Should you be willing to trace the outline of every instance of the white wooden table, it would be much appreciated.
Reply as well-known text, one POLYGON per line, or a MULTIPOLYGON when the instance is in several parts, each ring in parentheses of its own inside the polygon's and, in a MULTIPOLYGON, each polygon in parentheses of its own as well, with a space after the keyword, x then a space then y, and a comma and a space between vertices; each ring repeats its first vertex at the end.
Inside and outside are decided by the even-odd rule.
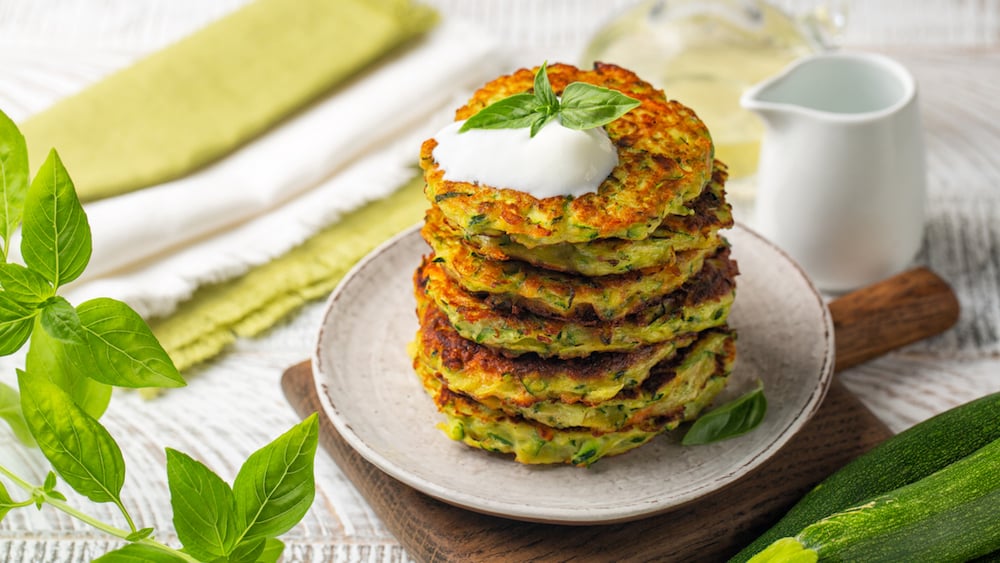
MULTIPOLYGON (((846 2, 851 22, 842 38, 845 48, 876 50, 897 58, 914 73, 919 83, 928 152, 930 208, 924 248, 918 259, 948 279, 959 295, 963 315, 955 330, 839 375, 851 389, 896 432, 960 403, 1000 389, 1000 14, 990 4, 935 0, 915 16, 912 4, 886 0, 877 11, 870 3, 846 2)), ((245 456, 298 421, 278 387, 283 369, 309 356, 323 304, 312 304, 261 338, 241 341, 223 356, 188 373, 189 387, 146 402, 134 394, 117 393, 103 421, 121 443, 128 467, 124 501, 140 525, 156 527, 159 539, 172 542, 163 448, 171 446, 202 460, 230 482, 245 456)), ((0 108, 18 120, 244 2, 240 0, 69 1, 37 3, 28 0, 8 0, 0 5, 0 108)), ((632 1, 432 0, 444 12, 477 21, 509 46, 511 66, 535 65, 541 60, 574 62, 586 40, 602 20, 632 1)), ((288 561, 404 561, 407 556, 333 463, 321 452, 317 457, 317 497, 311 513, 285 538, 288 561)), ((84 561, 116 547, 107 537, 53 510, 12 512, 0 525, 0 561, 84 561)), ((0 429, 0 457, 6 465, 41 482, 47 466, 39 454, 19 447, 5 429, 0 429)), ((112 510, 82 501, 76 504, 101 518, 124 525, 112 510)), ((0 378, 9 382, 18 359, 6 359, 0 378)), ((817 2, 786 0, 782 6, 813 5, 817 2)))

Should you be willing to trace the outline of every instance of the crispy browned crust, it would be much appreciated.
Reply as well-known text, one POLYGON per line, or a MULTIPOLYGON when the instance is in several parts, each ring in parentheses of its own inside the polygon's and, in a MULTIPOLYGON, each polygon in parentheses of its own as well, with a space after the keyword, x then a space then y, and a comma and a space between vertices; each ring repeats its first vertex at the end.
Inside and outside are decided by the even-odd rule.
MULTIPOLYGON (((455 371, 472 371, 488 377, 500 378, 506 374, 521 379, 530 376, 543 378, 548 374, 558 373, 582 383, 607 377, 625 371, 631 366, 645 361, 656 354, 658 346, 650 345, 628 352, 614 352, 594 353, 587 357, 571 359, 543 358, 532 353, 516 357, 508 357, 496 350, 461 337, 449 322, 447 316, 439 309, 421 292, 417 292, 420 327, 418 335, 419 345, 430 354, 439 354, 443 366, 455 371)), ((677 347, 687 346, 695 339, 695 335, 680 335, 676 341, 677 347)))
POLYGON ((682 215, 672 214, 666 216, 652 236, 664 237, 680 232, 707 236, 721 229, 731 228, 734 224, 730 206, 725 197, 724 187, 728 177, 728 167, 720 161, 715 160, 711 178, 711 183, 724 189, 705 189, 699 196, 687 203, 687 207, 691 212, 682 215))
POLYGON ((670 253, 674 259, 664 264, 620 274, 591 277, 545 269, 520 261, 512 260, 500 261, 487 258, 464 240, 460 231, 453 227, 431 207, 421 234, 434 250, 437 258, 453 280, 470 292, 486 292, 488 301, 501 307, 515 305, 540 315, 558 318, 594 318, 612 320, 626 316, 645 306, 649 301, 658 299, 675 290, 700 270, 706 256, 713 255, 716 249, 708 248, 670 253))
POLYGON ((425 258, 415 275, 415 285, 418 291, 425 291, 429 281, 433 281, 437 297, 455 306, 464 319, 473 322, 487 321, 495 326, 508 326, 516 324, 516 318, 539 326, 539 332, 558 333, 563 323, 570 322, 612 331, 615 326, 623 324, 646 324, 648 320, 684 307, 696 307, 703 302, 715 299, 735 291, 735 278, 739 272, 737 263, 729 259, 730 251, 727 246, 718 249, 714 256, 709 257, 699 272, 676 290, 628 316, 610 321, 605 321, 585 312, 581 315, 562 318, 543 317, 515 304, 498 304, 485 301, 485 295, 469 293, 447 275, 446 270, 431 256, 425 258))
POLYGON ((495 305, 484 300, 482 295, 469 293, 452 280, 432 255, 425 258, 415 275, 415 291, 426 293, 448 317, 450 322, 463 337, 500 350, 504 354, 515 356, 531 352, 547 357, 576 358, 597 352, 628 351, 646 345, 667 341, 683 333, 708 329, 724 324, 735 293, 736 264, 728 259, 728 248, 707 259, 701 271, 679 289, 628 316, 606 322, 593 318, 556 319, 541 316, 519 307, 495 305))
POLYGON ((447 220, 437 205, 431 205, 426 214, 426 223, 422 235, 434 247, 434 236, 462 237, 462 244, 485 259, 497 261, 518 260, 544 269, 595 277, 625 273, 648 268, 673 264, 677 259, 676 253, 692 250, 706 251, 719 245, 718 231, 734 226, 731 209, 725 198, 724 186, 727 176, 725 165, 716 160, 711 181, 698 197, 687 203, 688 214, 669 214, 649 237, 640 241, 611 238, 579 243, 563 243, 527 248, 514 242, 507 236, 469 235, 447 220))
MULTIPOLYGON (((421 162, 426 182, 425 193, 430 201, 438 205, 451 222, 470 233, 481 234, 507 234, 519 243, 529 247, 545 244, 585 242, 597 238, 641 239, 647 237, 663 220, 667 214, 681 209, 684 202, 700 194, 711 174, 713 157, 712 141, 705 126, 689 108, 675 101, 667 101, 661 91, 655 89, 631 72, 613 65, 599 64, 590 72, 563 64, 549 66, 550 83, 558 94, 570 82, 582 81, 622 91, 640 101, 641 105, 606 126, 609 137, 618 150, 619 163, 596 192, 577 197, 554 197, 539 199, 507 186, 489 186, 443 180, 444 172, 432 156, 437 141, 429 138, 421 147, 421 162)), ((495 79, 476 92, 468 104, 456 111, 456 119, 465 119, 487 105, 505 97, 532 90, 535 69, 522 69, 512 74, 495 79)))

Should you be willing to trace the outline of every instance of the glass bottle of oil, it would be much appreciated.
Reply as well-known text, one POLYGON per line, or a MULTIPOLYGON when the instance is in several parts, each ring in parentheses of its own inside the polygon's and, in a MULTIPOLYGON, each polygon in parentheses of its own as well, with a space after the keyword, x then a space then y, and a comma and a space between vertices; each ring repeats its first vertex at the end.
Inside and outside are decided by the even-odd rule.
POLYGON ((774 6, 762 0, 647 0, 634 7, 598 31, 585 50, 582 63, 587 67, 595 61, 614 63, 632 70, 664 91, 668 98, 677 100, 692 108, 708 126, 713 138, 717 157, 728 165, 731 179, 727 186, 734 208, 752 204, 754 194, 752 177, 756 169, 763 125, 756 116, 740 107, 738 98, 746 88, 780 71, 794 59, 819 50, 822 46, 813 28, 804 26, 774 6))

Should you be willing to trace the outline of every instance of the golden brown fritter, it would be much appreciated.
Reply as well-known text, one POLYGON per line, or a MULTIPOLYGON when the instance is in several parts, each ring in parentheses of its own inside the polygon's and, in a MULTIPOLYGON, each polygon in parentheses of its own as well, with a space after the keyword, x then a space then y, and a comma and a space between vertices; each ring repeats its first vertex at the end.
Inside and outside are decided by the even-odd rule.
MULTIPOLYGON (((725 200, 724 185, 727 174, 723 163, 716 161, 711 182, 699 196, 686 204, 684 214, 669 214, 649 237, 639 240, 630 240, 617 238, 599 239, 582 243, 561 243, 530 248, 519 244, 506 235, 495 236, 466 234, 463 240, 485 257, 495 260, 521 260, 543 268, 592 276, 620 274, 674 262, 676 253, 691 250, 715 249, 722 244, 718 231, 734 226, 731 208, 725 200)), ((437 208, 433 205, 426 220, 432 223, 446 220, 437 208)))
MULTIPOLYGON (((577 197, 554 197, 539 199, 512 186, 489 186, 443 180, 444 172, 432 157, 436 142, 433 138, 423 142, 420 159, 426 182, 425 194, 453 224, 470 233, 492 235, 508 234, 513 241, 530 248, 540 245, 584 242, 599 238, 643 239, 656 229, 668 214, 685 212, 684 203, 701 193, 711 174, 713 158, 713 146, 708 130, 693 111, 678 102, 665 100, 662 92, 654 89, 631 72, 613 65, 597 64, 592 71, 580 70, 569 65, 555 64, 548 68, 550 82, 558 95, 569 82, 580 81, 619 90, 639 100, 642 104, 604 127, 618 152, 619 162, 596 192, 577 197)), ((495 79, 476 92, 468 103, 456 112, 456 120, 466 119, 484 107, 502 98, 532 90, 535 69, 521 69, 515 73, 495 79)))
POLYGON ((634 427, 601 434, 585 428, 561 430, 491 409, 463 395, 449 391, 434 373, 418 363, 414 367, 427 392, 433 399, 439 411, 446 416, 448 422, 438 425, 450 438, 461 441, 470 446, 497 453, 512 454, 517 462, 528 464, 554 464, 559 463, 587 466, 604 457, 621 454, 644 444, 661 432, 676 427, 677 421, 667 417, 659 421, 660 427, 652 430, 634 427))
POLYGON ((681 335, 670 341, 625 352, 596 353, 584 358, 562 360, 529 354, 511 358, 493 349, 462 338, 451 325, 447 318, 423 292, 417 292, 417 309, 420 325, 416 340, 416 356, 429 368, 439 374, 453 391, 465 394, 480 402, 493 399, 521 406, 529 406, 540 401, 551 400, 592 405, 608 400, 624 390, 638 387, 645 381, 654 366, 674 356, 678 348, 689 346, 696 339, 695 335, 681 335))
POLYGON ((731 370, 733 337, 725 327, 678 338, 666 343, 641 348, 631 353, 592 354, 586 359, 565 360, 545 359, 532 354, 510 359, 486 347, 461 339, 439 310, 425 299, 420 308, 422 320, 417 339, 415 361, 436 374, 451 391, 460 393, 490 408, 558 428, 585 427, 604 432, 617 430, 667 416, 681 418, 697 414, 694 406, 709 402, 722 387, 731 370))
MULTIPOLYGON (((499 453, 514 454, 516 461, 529 464, 562 463, 587 466, 604 457, 620 454, 640 446, 663 431, 674 429, 683 421, 693 420, 723 388, 733 365, 735 354, 732 338, 720 333, 709 333, 705 341, 722 346, 694 353, 678 366, 666 365, 658 372, 655 384, 661 388, 670 387, 679 370, 698 372, 687 378, 679 377, 678 382, 690 383, 691 390, 680 384, 677 392, 688 397, 679 408, 670 405, 661 409, 663 396, 632 412, 630 418, 636 422, 609 430, 580 426, 554 427, 530 418, 488 406, 449 388, 440 375, 418 358, 414 362, 414 368, 439 411, 446 416, 447 422, 440 426, 448 436, 472 446, 499 453)), ((589 410, 578 405, 563 405, 570 411, 585 415, 589 410)), ((619 419, 610 411, 604 413, 594 409, 597 418, 619 419)), ((607 425, 612 427, 616 423, 609 420, 607 425)))
POLYGON ((426 293, 448 317, 449 321, 464 338, 496 348, 511 356, 533 352, 545 357, 574 358, 597 352, 633 350, 641 346, 663 342, 684 333, 701 331, 724 324, 735 294, 736 264, 729 259, 729 248, 724 248, 717 255, 707 259, 701 271, 679 289, 627 317, 609 322, 600 322, 593 318, 571 319, 555 319, 543 317, 516 307, 504 309, 462 289, 431 256, 425 259, 414 276, 416 291, 426 293))
POLYGON ((488 259, 469 245, 464 244, 461 233, 442 218, 432 219, 432 209, 422 230, 422 235, 434 250, 436 260, 448 273, 450 277, 467 291, 487 293, 489 303, 500 306, 518 306, 543 316, 567 318, 593 317, 603 320, 620 319, 675 290, 701 270, 705 258, 715 253, 715 247, 677 252, 672 262, 626 273, 596 277, 589 277, 540 268, 521 261, 500 261, 488 259))

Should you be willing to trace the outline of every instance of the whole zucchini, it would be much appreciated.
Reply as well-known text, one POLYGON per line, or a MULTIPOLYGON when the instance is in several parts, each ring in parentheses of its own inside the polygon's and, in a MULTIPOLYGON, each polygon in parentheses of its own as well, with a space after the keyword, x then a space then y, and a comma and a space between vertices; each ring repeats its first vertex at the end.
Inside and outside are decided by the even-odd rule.
POLYGON ((777 563, 818 561, 913 562, 963 562, 992 552, 1000 547, 1000 438, 960 460, 920 480, 814 522, 792 537, 780 539, 751 559, 749 563, 777 563))
POLYGON ((800 500, 779 522, 732 558, 730 562, 744 562, 779 538, 795 535, 808 525, 836 512, 919 480, 945 467, 1000 438, 1000 393, 994 393, 943 412, 900 433, 845 466, 822 482, 800 500))

